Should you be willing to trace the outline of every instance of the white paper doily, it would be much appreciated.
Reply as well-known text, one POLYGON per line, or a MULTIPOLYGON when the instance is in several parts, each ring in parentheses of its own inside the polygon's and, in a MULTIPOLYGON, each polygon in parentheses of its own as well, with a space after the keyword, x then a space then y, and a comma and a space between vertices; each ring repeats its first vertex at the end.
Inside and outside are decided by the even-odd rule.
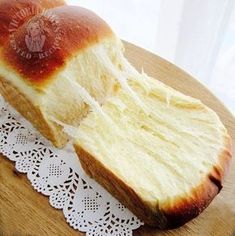
POLYGON ((5 101, 0 94, 0 153, 4 154, 6 157, 15 162, 15 166, 18 171, 26 174, 32 185, 37 191, 49 197, 50 204, 55 208, 62 210, 66 219, 70 226, 91 236, 99 235, 106 236, 114 235, 117 236, 123 235, 127 236, 132 235, 132 231, 142 225, 141 221, 122 205, 97 183, 85 174, 73 149, 70 143, 62 150, 56 149, 32 127, 32 125, 10 106, 5 101))

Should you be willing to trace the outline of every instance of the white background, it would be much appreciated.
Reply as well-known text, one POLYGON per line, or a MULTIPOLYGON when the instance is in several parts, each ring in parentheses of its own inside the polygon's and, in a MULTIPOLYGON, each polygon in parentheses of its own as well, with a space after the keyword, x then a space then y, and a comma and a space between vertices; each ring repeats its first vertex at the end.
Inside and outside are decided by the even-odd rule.
POLYGON ((69 5, 79 5, 93 10, 107 22, 120 38, 124 39, 149 50, 172 62, 187 71, 209 88, 224 102, 235 115, 235 0, 111 0, 66 0, 69 5))

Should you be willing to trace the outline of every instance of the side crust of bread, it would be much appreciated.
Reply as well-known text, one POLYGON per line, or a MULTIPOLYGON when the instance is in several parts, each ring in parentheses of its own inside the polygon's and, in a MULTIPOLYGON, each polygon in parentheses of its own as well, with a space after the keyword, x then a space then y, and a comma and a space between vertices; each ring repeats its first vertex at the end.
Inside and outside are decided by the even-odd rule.
POLYGON ((0 76, 0 94, 2 94, 6 101, 7 101, 20 113, 28 120, 33 124, 35 128, 54 144, 57 147, 62 147, 66 144, 68 140, 68 136, 63 132, 61 127, 47 119, 46 118, 43 113, 39 106, 35 106, 31 101, 32 100, 28 99, 26 95, 22 93, 10 83, 6 80, 0 76))
POLYGON ((220 192, 224 178, 228 168, 231 157, 231 141, 230 137, 226 135, 224 138, 224 148, 218 156, 218 163, 198 186, 190 191, 189 195, 181 196, 172 202, 167 202, 161 206, 161 210, 157 205, 155 210, 151 209, 146 202, 143 201, 133 189, 124 182, 110 170, 106 168, 103 164, 77 144, 75 142, 74 147, 79 158, 82 166, 86 173, 93 178, 104 187, 123 204, 128 208, 137 216, 148 225, 164 229, 172 229, 181 226, 200 214, 210 203, 216 195, 220 192))

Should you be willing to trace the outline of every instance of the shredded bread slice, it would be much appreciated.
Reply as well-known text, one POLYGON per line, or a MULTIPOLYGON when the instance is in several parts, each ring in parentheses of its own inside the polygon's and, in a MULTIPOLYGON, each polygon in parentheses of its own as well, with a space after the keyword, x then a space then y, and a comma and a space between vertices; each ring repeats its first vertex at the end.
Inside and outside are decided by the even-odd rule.
POLYGON ((140 84, 137 80, 129 79, 128 83, 150 112, 146 113, 133 100, 127 90, 121 89, 117 95, 109 98, 102 107, 103 111, 112 119, 114 123, 108 123, 95 111, 91 112, 81 123, 76 133, 75 148, 85 171, 99 182, 146 223, 162 228, 175 227, 181 225, 197 215, 205 208, 221 188, 221 183, 230 155, 228 151, 229 137, 226 130, 216 114, 198 100, 183 94, 146 75, 141 75, 145 83, 140 84), (173 223, 170 219, 172 209, 179 207, 182 199, 186 208, 176 215, 173 223), (147 84, 150 89, 146 91, 143 84, 147 84), (226 152, 221 162, 220 154, 226 152), (215 167, 217 174, 212 174, 215 167))

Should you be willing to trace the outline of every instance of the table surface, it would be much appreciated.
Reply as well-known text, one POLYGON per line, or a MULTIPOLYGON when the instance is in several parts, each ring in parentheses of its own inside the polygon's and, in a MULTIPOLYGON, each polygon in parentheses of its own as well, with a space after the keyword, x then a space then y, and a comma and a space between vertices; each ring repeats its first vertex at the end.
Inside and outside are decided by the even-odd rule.
MULTIPOLYGON (((48 198, 36 192, 32 187, 24 174, 21 174, 15 170, 14 164, 0 154, 0 235, 15 235, 19 236, 24 235, 84 235, 84 234, 74 230, 66 223, 62 211, 54 209, 49 205, 48 198)), ((186 94, 200 99, 207 105, 217 112, 235 143, 235 119, 217 98, 197 81, 180 69, 159 57, 147 51, 129 43, 125 43, 127 57, 134 66, 138 69, 144 68, 144 71, 151 76, 173 87, 186 94)), ((162 231, 144 226, 135 231, 133 235, 155 235, 163 235, 180 236, 184 235, 223 236, 235 236, 235 161, 233 160, 222 191, 202 214, 187 224, 177 229, 169 231, 162 231)), ((233 145, 233 157, 235 153, 235 149, 233 145)))

